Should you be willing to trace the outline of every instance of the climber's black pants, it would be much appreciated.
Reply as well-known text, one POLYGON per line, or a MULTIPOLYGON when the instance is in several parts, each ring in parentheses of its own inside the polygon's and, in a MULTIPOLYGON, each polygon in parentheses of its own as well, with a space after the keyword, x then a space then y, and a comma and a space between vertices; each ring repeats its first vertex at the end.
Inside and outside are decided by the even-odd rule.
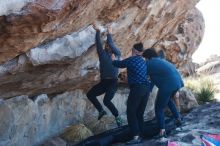
POLYGON ((147 103, 149 94, 149 90, 145 84, 132 84, 134 85, 130 85, 130 91, 127 103, 127 117, 128 125, 133 136, 136 136, 142 134, 143 129, 144 117, 144 113, 147 103))
POLYGON ((99 101, 98 101, 96 97, 105 93, 104 99, 103 102, 106 107, 110 110, 112 114, 116 117, 118 116, 118 111, 114 105, 111 101, 113 98, 117 90, 117 79, 102 79, 98 84, 91 88, 89 92, 87 94, 88 99, 90 100, 99 112, 103 110, 103 108, 99 101))

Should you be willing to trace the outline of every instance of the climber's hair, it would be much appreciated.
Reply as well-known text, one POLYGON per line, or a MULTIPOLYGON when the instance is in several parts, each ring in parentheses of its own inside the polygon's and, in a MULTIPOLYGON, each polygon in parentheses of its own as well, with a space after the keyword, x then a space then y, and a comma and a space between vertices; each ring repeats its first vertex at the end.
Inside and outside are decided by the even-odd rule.
POLYGON ((107 44, 109 43, 105 43, 104 46, 105 51, 110 54, 112 54, 113 53, 109 45, 107 44))
POLYGON ((158 55, 155 49, 153 48, 148 48, 150 49, 146 49, 143 53, 143 57, 146 59, 150 59, 154 57, 158 57, 158 55))
POLYGON ((162 49, 158 52, 158 56, 163 59, 166 59, 165 51, 162 49))
POLYGON ((143 45, 140 41, 140 43, 137 43, 133 45, 133 48, 138 51, 141 52, 143 52, 144 48, 143 49, 143 45))

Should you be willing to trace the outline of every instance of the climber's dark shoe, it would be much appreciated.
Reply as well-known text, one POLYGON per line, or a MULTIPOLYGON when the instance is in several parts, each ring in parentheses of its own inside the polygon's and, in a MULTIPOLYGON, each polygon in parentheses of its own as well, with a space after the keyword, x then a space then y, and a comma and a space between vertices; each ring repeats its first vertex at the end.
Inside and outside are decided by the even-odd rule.
POLYGON ((103 116, 107 114, 106 111, 102 110, 103 111, 99 112, 98 120, 100 120, 103 116))

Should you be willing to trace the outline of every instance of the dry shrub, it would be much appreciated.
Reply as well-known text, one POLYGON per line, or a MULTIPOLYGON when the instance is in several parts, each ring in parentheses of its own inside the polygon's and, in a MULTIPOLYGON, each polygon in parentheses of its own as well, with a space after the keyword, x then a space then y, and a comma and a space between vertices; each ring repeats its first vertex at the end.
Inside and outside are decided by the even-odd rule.
POLYGON ((93 134, 85 125, 81 124, 76 124, 78 125, 74 125, 70 127, 65 130, 61 137, 66 140, 69 141, 74 141, 74 142, 83 140, 93 135, 93 134))

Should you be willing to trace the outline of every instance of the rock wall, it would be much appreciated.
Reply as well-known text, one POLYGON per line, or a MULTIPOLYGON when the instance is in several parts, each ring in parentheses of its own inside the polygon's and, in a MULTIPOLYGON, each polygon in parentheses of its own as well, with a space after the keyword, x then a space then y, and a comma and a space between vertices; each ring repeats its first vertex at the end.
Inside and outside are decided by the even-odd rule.
POLYGON ((43 93, 49 94, 63 92, 80 88, 85 88, 87 91, 91 84, 98 80, 98 61, 95 49, 94 42, 95 31, 90 24, 96 20, 102 26, 111 25, 113 28, 113 36, 115 43, 121 48, 124 59, 130 54, 132 45, 136 42, 143 41, 145 48, 154 47, 158 49, 164 49, 169 60, 177 65, 184 75, 189 74, 194 71, 194 67, 191 61, 191 57, 202 39, 204 28, 204 23, 201 13, 194 7, 199 0, 171 0, 160 0, 156 1, 144 0, 129 0, 124 1, 108 0, 103 1, 99 0, 66 1, 56 0, 49 1, 35 0, 30 1, 24 0, 16 1, 0 2, 4 6, 1 11, 0 22, 0 94, 1 98, 9 98, 14 96, 23 95, 34 96, 43 93))
MULTIPOLYGON (((176 64, 183 74, 187 75, 194 71, 194 67, 191 61, 191 57, 202 39, 204 30, 204 23, 202 15, 195 7, 196 3, 200 0, 159 0, 155 1, 149 0, 80 0, 82 1, 72 0, 67 1, 59 0, 9 0, 0 2, 0 99, 2 99, 0 107, 0 118, 1 116, 0 128, 2 128, 0 135, 0 145, 33 145, 39 143, 49 137, 57 134, 63 129, 70 124, 84 122, 91 126, 97 114, 91 104, 86 102, 85 94, 91 86, 95 84, 99 79, 99 63, 96 52, 95 41, 95 30, 91 27, 91 23, 95 21, 99 23, 103 33, 103 38, 105 38, 105 29, 107 25, 111 25, 113 29, 113 37, 116 44, 121 48, 123 59, 130 55, 132 45, 137 42, 143 42, 145 48, 154 47, 158 49, 164 49, 167 55, 167 59, 176 64)), ((120 109, 125 118, 125 107, 124 103, 127 97, 128 91, 122 87, 114 99, 116 104, 120 109)), ((153 117, 153 97, 151 104, 146 111, 147 117, 153 117)))
MULTIPOLYGON (((47 139, 62 133, 67 126, 76 124, 81 123, 85 124, 89 128, 95 133, 99 133, 117 126, 112 115, 110 114, 109 110, 106 109, 108 115, 98 122, 97 118, 99 114, 87 99, 84 92, 81 90, 76 90, 71 92, 65 92, 65 93, 50 97, 44 94, 37 96, 32 99, 25 95, 12 98, 8 100, 4 100, 0 101, 0 115, 1 119, 0 126, 0 146, 25 146, 38 145, 47 139)), ((126 123, 126 102, 128 94, 128 89, 120 89, 116 94, 113 103, 115 104, 123 118, 124 124, 126 123)), ((147 120, 151 119, 154 115, 154 106, 155 95, 152 94, 151 98, 149 99, 145 114, 145 119, 147 120)), ((103 96, 98 99, 102 100, 103 96)))

